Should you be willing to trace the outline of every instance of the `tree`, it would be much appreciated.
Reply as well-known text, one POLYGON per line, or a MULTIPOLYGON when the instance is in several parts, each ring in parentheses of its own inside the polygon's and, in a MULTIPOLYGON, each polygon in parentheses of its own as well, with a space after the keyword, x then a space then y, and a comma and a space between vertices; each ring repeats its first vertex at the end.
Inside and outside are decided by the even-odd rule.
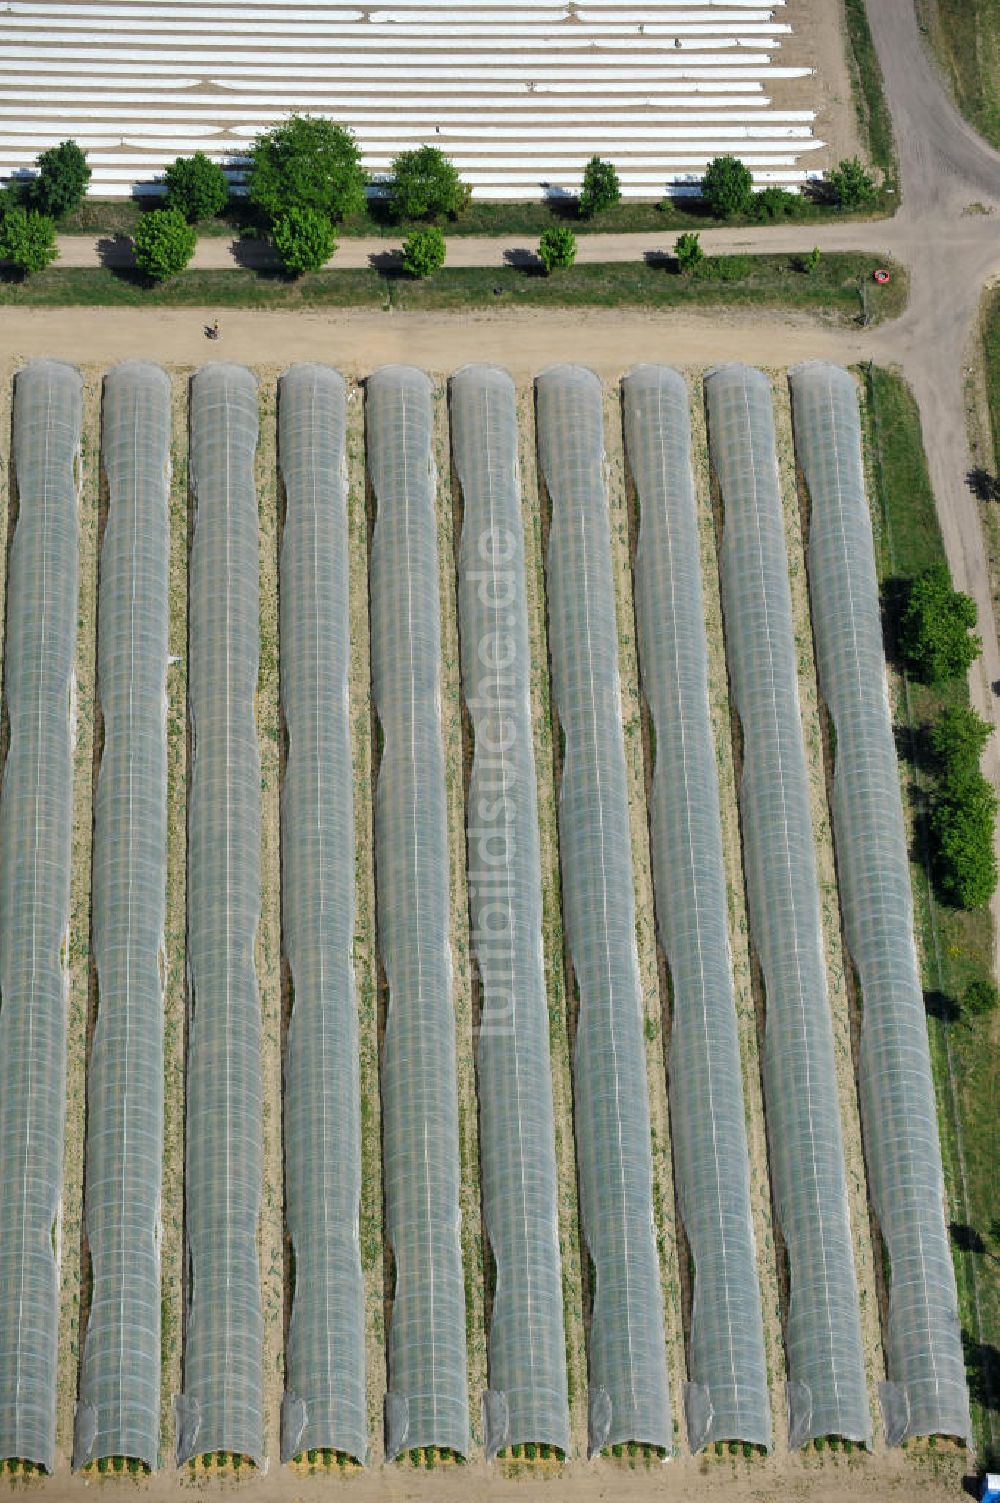
POLYGON ((877 195, 877 189, 874 181, 858 158, 844 159, 828 175, 828 185, 840 207, 847 209, 867 207, 873 203, 877 195))
MULTIPOLYGON (((1000 993, 992 981, 985 979, 976 979, 969 983, 964 992, 962 1010, 963 1014, 970 1019, 987 1016, 996 1011, 1000 998, 1000 993)), ((991 1224, 991 1235, 993 1229, 991 1224)))
POLYGON ((923 681, 933 686, 964 676, 981 651, 981 641, 973 632, 978 617, 974 601, 968 596, 952 589, 947 565, 940 563, 931 566, 913 581, 900 623, 899 644, 904 658, 923 681))
POLYGON ((41 213, 55 219, 61 218, 73 211, 83 200, 91 175, 85 154, 74 140, 68 140, 38 155, 36 160, 38 175, 31 183, 28 191, 31 205, 41 213))
POLYGON ((0 259, 14 266, 24 276, 41 271, 58 257, 54 220, 33 209, 15 205, 6 209, 0 222, 0 259))
POLYGON ((974 779, 955 790, 944 790, 934 801, 929 820, 936 885, 944 901, 960 909, 973 910, 988 903, 996 888, 998 876, 994 845, 994 831, 997 809, 997 798, 991 786, 980 773, 974 779))
POLYGON ((292 208, 277 217, 272 225, 272 237, 276 252, 285 269, 296 274, 320 270, 336 250, 336 237, 334 227, 328 219, 312 210, 303 208, 292 208))
POLYGON ((700 242, 700 236, 693 232, 685 232, 679 236, 674 245, 674 252, 679 268, 682 273, 693 271, 704 259, 704 252, 700 242))
POLYGON ((222 213, 229 202, 229 185, 223 169, 203 152, 199 151, 188 157, 179 157, 166 168, 164 175, 166 187, 165 201, 167 206, 181 212, 189 223, 196 223, 222 213))
POLYGON ((715 158, 710 164, 702 180, 702 196, 715 217, 725 219, 750 214, 754 195, 752 174, 740 159, 732 155, 724 155, 715 158))
POLYGON ((776 186, 768 186, 753 194, 749 212, 754 219, 763 222, 774 221, 786 218, 799 218, 803 210, 803 200, 801 195, 776 186))
POLYGON ((538 256, 547 274, 551 273, 554 269, 563 269, 571 267, 575 261, 577 248, 576 237, 566 225, 559 225, 545 229, 541 235, 538 250, 538 256))
POLYGON ((992 732, 992 726, 969 706, 953 706, 944 709, 930 733, 930 741, 938 775, 942 785, 953 792, 979 776, 982 753, 992 732))
POLYGON ((620 181, 615 166, 595 155, 587 163, 584 170, 581 190, 578 201, 578 212, 583 219, 590 219, 619 203, 621 199, 620 181))
POLYGON ((158 280, 170 278, 180 273, 187 265, 194 253, 197 237, 195 228, 189 224, 178 209, 168 208, 150 211, 140 218, 133 235, 137 266, 149 276, 158 280))
POLYGON ((471 189, 463 183, 455 166, 437 147, 424 146, 400 154, 394 159, 392 170, 393 179, 390 194, 391 213, 398 220, 432 220, 442 216, 457 217, 468 204, 471 189))
POLYGON ((353 133, 325 118, 295 114, 271 130, 258 136, 251 150, 248 189, 250 200, 273 220, 293 208, 308 208, 334 223, 364 209, 367 176, 361 165, 361 154, 353 133))
POLYGON ((819 267, 822 259, 822 250, 817 246, 802 257, 800 263, 802 271, 808 275, 814 274, 819 267))
POLYGON ((403 243, 403 263, 406 270, 410 275, 419 278, 427 277, 441 268, 445 262, 446 248, 443 232, 436 226, 429 227, 415 231, 403 243))

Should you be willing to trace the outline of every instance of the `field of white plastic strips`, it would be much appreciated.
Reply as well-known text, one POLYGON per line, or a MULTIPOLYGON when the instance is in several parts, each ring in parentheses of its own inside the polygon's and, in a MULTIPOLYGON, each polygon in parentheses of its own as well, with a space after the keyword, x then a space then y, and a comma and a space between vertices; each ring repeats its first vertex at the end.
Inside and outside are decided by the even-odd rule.
POLYGON ((575 191, 583 164, 594 151, 617 162, 626 196, 650 197, 697 182, 711 157, 731 150, 748 162, 759 183, 799 184, 810 176, 812 155, 823 145, 813 134, 814 111, 784 107, 790 81, 809 75, 807 68, 782 66, 783 0, 764 5, 751 0, 395 0, 387 7, 333 0, 298 0, 294 3, 174 3, 170 0, 114 0, 110 3, 74 3, 70 0, 10 0, 0 12, 0 178, 28 168, 39 151, 71 135, 88 151, 93 169, 92 194, 127 197, 135 186, 150 192, 164 166, 179 154, 201 149, 237 169, 254 134, 293 110, 328 114, 357 131, 371 173, 384 174, 397 152, 429 142, 451 155, 478 198, 527 198, 575 191))

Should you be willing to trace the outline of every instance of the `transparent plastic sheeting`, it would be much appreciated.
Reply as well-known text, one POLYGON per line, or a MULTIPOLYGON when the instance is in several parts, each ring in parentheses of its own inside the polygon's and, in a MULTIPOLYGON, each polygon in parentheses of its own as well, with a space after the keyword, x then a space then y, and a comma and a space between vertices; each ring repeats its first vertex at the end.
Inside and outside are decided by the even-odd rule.
POLYGON ((160 1414, 160 1209, 163 1139, 163 959, 166 871, 166 690, 169 602, 170 381, 162 369, 137 361, 110 371, 104 386, 102 450, 108 489, 108 518, 101 555, 98 636, 98 687, 105 737, 96 792, 92 888, 92 947, 97 976, 98 1008, 89 1069, 85 1212, 93 1280, 76 1419, 75 1466, 108 1456, 138 1457, 152 1468, 158 1463, 160 1414))
POLYGON ((710 704, 697 511, 692 469, 689 394, 684 380, 673 370, 649 365, 632 370, 622 385, 627 452, 639 502, 640 529, 635 564, 635 597, 642 678, 655 732, 656 756, 650 808, 652 857, 659 925, 670 968, 673 1002, 669 1073, 677 1195, 694 1271, 686 1410, 690 1444, 695 1451, 716 1440, 739 1440, 770 1448, 771 1422, 751 1200, 743 1083, 729 943, 727 887, 722 844, 719 785, 710 704))
POLYGON ((484 1219, 497 1273, 489 1340, 490 1391, 485 1405, 487 1455, 511 1444, 540 1441, 569 1452, 569 1424, 558 1223, 558 1194, 542 925, 542 895, 530 689, 531 664, 514 385, 508 373, 494 367, 472 365, 451 382, 451 417, 454 460, 464 503, 458 594, 464 693, 473 727, 474 752, 468 794, 469 891, 472 939, 482 985, 478 1067, 484 1219))
POLYGON ((288 1333, 281 1447, 284 1461, 309 1448, 338 1450, 364 1461, 367 1450, 363 1281, 359 1237, 361 1149, 358 1031, 353 965, 355 895, 353 781, 350 728, 350 655, 345 386, 337 372, 318 365, 298 365, 281 378, 279 393, 279 451, 286 506, 280 568, 281 683, 288 747, 282 806, 283 934, 294 993, 284 1061, 285 1211, 294 1252, 295 1275, 288 1333))
POLYGON ((885 675, 879 599, 870 517, 865 491, 857 390, 851 375, 835 366, 808 363, 791 373, 796 446, 810 497, 809 562, 819 681, 836 730, 835 778, 832 803, 847 944, 859 977, 862 1005, 859 1076, 870 1193, 890 1264, 887 1345, 888 1384, 883 1387, 884 1416, 889 1443, 931 1433, 969 1437, 970 1420, 956 1288, 944 1213, 944 1185, 923 998, 914 934, 908 858, 897 763, 885 675))
POLYGON ((721 492, 724 526, 720 563, 732 695, 742 726, 743 765, 741 804, 750 919, 764 983, 766 1018, 763 1069, 773 1193, 787 1255, 789 1286, 786 1332, 790 1445, 795 1448, 816 1437, 834 1435, 868 1443, 870 1428, 830 1012, 821 929, 820 900, 797 681, 797 664, 770 387, 763 373, 729 365, 710 374, 706 382, 712 457, 721 492))
POLYGON ((54 1469, 58 1322, 57 1222, 62 1183, 65 1112, 65 1036, 72 824, 72 707, 79 579, 78 467, 82 419, 82 380, 74 367, 40 359, 19 372, 14 390, 13 439, 19 507, 9 566, 5 668, 9 745, 0 798, 0 1319, 0 1458, 17 1458, 54 1469))
POLYGON ((389 988, 382 1062, 384 1185, 387 1238, 396 1266, 389 1333, 386 1450, 390 1460, 406 1449, 433 1446, 467 1454, 469 1446, 465 1306, 460 1229, 460 1177, 455 1028, 450 930, 449 860, 440 680, 440 611, 431 382, 421 371, 391 366, 372 375, 367 388, 368 461, 376 508, 371 557, 372 691, 384 741, 374 808, 379 946, 389 988))
POLYGON ((576 1130, 583 1230, 594 1271, 590 1352, 589 1446, 592 1454, 613 1443, 635 1441, 669 1449, 672 1443, 661 1286, 653 1211, 651 1144, 619 670, 615 598, 605 484, 601 384, 592 372, 575 366, 556 366, 543 373, 536 382, 539 456, 552 511, 547 561, 550 635, 555 703, 565 742, 560 807, 564 918, 579 1000, 574 1070, 576 1130))
POLYGON ((246 368, 221 364, 203 367, 192 380, 190 474, 196 505, 189 588, 191 778, 188 819, 188 937, 189 1007, 186 1136, 186 1222, 189 1274, 183 1396, 177 1403, 178 1460, 218 1451, 242 1454, 260 1465, 263 1451, 262 1318, 257 1242, 262 1185, 262 1104, 261 1015, 253 952, 261 899, 260 838, 260 765, 254 711, 259 649, 258 517, 253 468, 258 426, 256 383, 246 368))

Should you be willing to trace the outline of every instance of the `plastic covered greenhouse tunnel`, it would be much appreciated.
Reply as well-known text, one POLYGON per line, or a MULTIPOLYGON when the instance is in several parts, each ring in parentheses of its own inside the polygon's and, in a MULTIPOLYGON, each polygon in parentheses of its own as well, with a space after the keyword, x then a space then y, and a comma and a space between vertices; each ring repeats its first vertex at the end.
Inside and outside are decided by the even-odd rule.
POLYGON ((92 947, 97 979, 98 1007, 89 1067, 85 1214, 92 1273, 92 1288, 81 1367, 74 1456, 77 1468, 100 1458, 135 1458, 151 1469, 158 1463, 160 1416, 160 1277, 159 1228, 163 1151, 163 979, 160 966, 164 935, 167 862, 166 808, 167 786, 166 701, 169 601, 170 380, 161 368, 132 361, 110 371, 104 385, 102 459, 108 487, 108 517, 101 554, 97 683, 104 733, 95 803, 92 884, 92 947))
POLYGON ((369 471, 376 509, 370 567, 373 700, 383 738, 375 804, 378 945, 388 987, 382 1059, 383 1144, 386 1233, 395 1268, 387 1351, 386 1454, 390 1460, 406 1449, 432 1447, 466 1456, 470 1445, 464 1284, 460 1234, 460 1167, 455 1023, 450 935, 449 862, 441 694, 440 600, 431 382, 424 373, 407 367, 386 367, 368 381, 366 409, 369 471))
POLYGON ((627 457, 639 504, 639 533, 634 566, 636 615, 642 681, 654 729, 655 759, 650 804, 651 850, 658 924, 669 966, 672 1004, 669 1067, 671 1119, 677 1198, 693 1269, 687 1385, 684 1398, 689 1443, 694 1451, 719 1440, 737 1440, 769 1448, 772 1434, 759 1279, 752 1217, 744 1093, 728 929, 728 895, 723 853, 719 783, 709 697, 709 674, 696 499, 691 456, 690 392, 678 372, 651 364, 633 369, 622 384, 627 457))
POLYGON ((452 378, 450 394, 453 453, 463 504, 458 591, 463 690, 473 729, 474 750, 468 789, 470 925, 481 981, 478 1075, 484 1220, 497 1275, 489 1335, 489 1389, 484 1407, 486 1456, 522 1442, 537 1442, 569 1452, 569 1419, 558 1219, 558 1193, 542 916, 542 892, 530 686, 531 666, 514 382, 506 372, 491 366, 469 366, 452 378))
POLYGON ((866 1383, 821 921, 818 879, 797 680, 797 663, 770 386, 762 372, 728 365, 708 375, 706 387, 712 460, 724 516, 720 563, 727 650, 734 704, 742 728, 743 762, 740 796, 751 929, 767 998, 763 1066, 773 1195, 787 1257, 789 1285, 786 1326, 789 1442, 793 1448, 829 1434, 870 1444, 871 1420, 866 1383))
POLYGON ((888 1262, 887 1372, 880 1394, 887 1441, 895 1445, 910 1436, 939 1434, 970 1438, 971 1425, 955 1276, 944 1213, 945 1191, 923 995, 914 932, 907 843, 884 661, 880 603, 870 514, 866 493, 857 387, 848 371, 812 362, 791 371, 795 442, 809 500, 809 569, 819 682, 836 730, 832 808, 847 945, 858 976, 862 1000, 859 1081, 870 1196, 888 1262))
POLYGON ((82 420, 82 380, 75 367, 49 360, 35 360, 18 373, 14 389, 13 436, 17 520, 10 553, 4 666, 9 739, 0 803, 0 1185, 0 1457, 54 1470, 59 1317, 57 1219, 62 1189, 65 1120, 67 971, 72 837, 73 735, 71 721, 79 584, 79 472, 82 420))
POLYGON ((260 762, 254 711, 260 643, 258 517, 253 468, 258 432, 257 382, 246 368, 222 364, 202 367, 191 383, 191 488, 196 507, 189 584, 191 778, 188 814, 188 961, 189 981, 185 1193, 189 1283, 182 1395, 176 1402, 178 1461, 220 1451, 263 1461, 263 1324, 257 1242, 262 1190, 263 1122, 260 1001, 253 955, 261 902, 260 762))
POLYGON ((653 1211, 651 1142, 633 877, 608 500, 603 480, 604 450, 601 383, 593 373, 577 366, 555 366, 536 380, 539 459, 552 514, 546 564, 554 701, 565 743, 560 800, 560 830, 565 930, 579 1001, 574 1067, 576 1130, 583 1234, 594 1271, 589 1350, 589 1447, 591 1454, 626 1440, 669 1451, 672 1441, 661 1281, 653 1211))
POLYGON ((285 1200, 295 1264, 294 1290, 286 1344, 286 1390, 282 1409, 281 1454, 285 1462, 304 1451, 322 1449, 367 1459, 367 1425, 363 1281, 360 1248, 361 1136, 358 1023, 354 981, 355 870, 345 853, 355 850, 349 687, 350 652, 345 384, 337 372, 319 365, 298 365, 282 376, 279 389, 279 459, 286 504, 280 563, 281 688, 288 749, 282 800, 282 899, 284 943, 291 974, 293 1002, 288 1026, 284 1078, 285 1200))

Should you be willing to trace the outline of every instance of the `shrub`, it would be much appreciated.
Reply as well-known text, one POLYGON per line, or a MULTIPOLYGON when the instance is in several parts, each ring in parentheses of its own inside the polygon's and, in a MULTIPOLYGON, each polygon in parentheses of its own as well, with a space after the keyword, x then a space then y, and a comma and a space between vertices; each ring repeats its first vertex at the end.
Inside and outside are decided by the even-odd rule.
POLYGON ((685 232, 679 236, 674 245, 674 252, 680 272, 690 272, 704 260, 704 253, 700 241, 700 236, 693 232, 685 232))
POLYGON ((732 155, 724 155, 714 158, 705 173, 701 188, 702 196, 715 217, 727 219, 736 216, 750 214, 753 197, 753 179, 750 171, 740 159, 732 155))
POLYGON ((419 278, 430 276, 444 265, 446 253, 446 245, 442 231, 434 225, 424 229, 416 231, 405 240, 403 246, 403 265, 410 275, 419 278))
POLYGON ((310 209, 290 208, 275 218, 272 228, 272 238, 276 253, 283 267, 295 275, 320 270, 336 250, 336 235, 332 223, 322 215, 310 209))
POLYGON ((1000 992, 995 984, 987 979, 978 979, 971 982, 964 991, 962 1012, 971 1019, 987 1016, 996 1011, 1000 998, 1000 992))
POLYGON ((753 194, 749 212, 754 219, 763 222, 771 222, 787 218, 799 218, 804 208, 802 196, 776 186, 769 186, 753 194))
POLYGON ((539 240, 538 255, 547 274, 556 269, 565 269, 571 267, 575 261, 577 248, 576 237, 565 224, 545 229, 539 240))
POLYGON ((25 276, 41 271, 55 260, 58 255, 54 220, 33 209, 15 206, 7 209, 0 221, 0 260, 9 263, 25 276))
POLYGON ((982 752, 992 732, 992 726, 968 706, 955 706, 944 709, 931 731, 930 741, 938 775, 945 787, 956 790, 979 775, 982 752))
POLYGON ((875 183, 858 158, 844 159, 828 175, 829 188, 840 207, 847 209, 860 208, 869 206, 875 201, 877 190, 875 183))
POLYGON ((165 201, 167 206, 177 210, 192 224, 222 213, 229 202, 229 185, 223 169, 203 152, 199 151, 189 157, 179 157, 166 168, 164 175, 166 187, 165 201))
POLYGON ((801 263, 803 271, 809 275, 814 274, 820 265, 822 258, 822 250, 817 246, 802 257, 801 263))
POLYGON ((400 220, 426 219, 432 220, 442 216, 457 217, 468 204, 471 190, 461 179, 453 163, 436 147, 425 146, 418 149, 404 152, 395 158, 392 169, 393 179, 390 195, 392 216, 400 220))
POLYGON ((58 219, 72 212, 82 201, 91 177, 85 154, 75 141, 68 140, 40 154, 37 158, 38 175, 31 183, 29 193, 32 206, 44 215, 58 219))
POLYGON ((157 209, 143 215, 138 222, 133 236, 137 266, 153 279, 162 280, 175 276, 187 266, 195 250, 197 236, 194 227, 188 224, 183 215, 177 209, 157 209))
POLYGON ((998 875, 993 842, 998 800, 991 786, 980 773, 974 779, 955 790, 944 789, 935 800, 931 810, 930 827, 935 880, 941 897, 950 905, 967 911, 981 907, 988 903, 996 888, 998 875))
POLYGON ((940 563, 931 566, 913 581, 901 618, 899 637, 900 650, 911 668, 926 684, 936 686, 965 675, 981 651, 981 640, 972 633, 977 621, 977 608, 969 596, 953 590, 947 565, 940 563))
POLYGON ((309 208, 334 223, 364 208, 367 176, 362 167, 360 150, 351 131, 327 119, 305 115, 293 115, 286 121, 257 137, 251 150, 248 189, 250 200, 274 220, 291 209, 309 208))
POLYGON ((620 181, 614 164, 595 155, 588 162, 584 170, 581 190, 578 201, 578 212, 583 219, 590 219, 619 203, 621 199, 620 181))

